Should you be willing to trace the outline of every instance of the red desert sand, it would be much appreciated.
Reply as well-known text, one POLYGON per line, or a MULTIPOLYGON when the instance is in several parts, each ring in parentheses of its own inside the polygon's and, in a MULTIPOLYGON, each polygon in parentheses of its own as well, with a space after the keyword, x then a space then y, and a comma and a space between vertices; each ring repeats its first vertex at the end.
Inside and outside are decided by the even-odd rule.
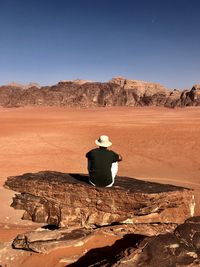
MULTIPOLYGON (((17 175, 27 172, 35 172, 43 170, 52 170, 70 173, 87 173, 85 153, 95 146, 94 140, 103 134, 108 135, 113 143, 112 149, 124 156, 120 164, 119 175, 133 177, 158 182, 175 184, 195 189, 196 205, 196 215, 200 215, 199 201, 200 181, 200 108, 187 108, 173 109, 148 107, 140 108, 125 107, 85 109, 80 109, 48 107, 27 108, 9 109, 0 108, 0 123, 1 127, 0 136, 0 201, 1 205, 0 220, 0 242, 10 241, 18 234, 38 226, 34 223, 20 220, 22 213, 9 207, 14 193, 1 187, 8 176, 17 175)), ((47 255, 41 255, 24 252, 22 256, 17 255, 14 262, 6 262, 7 266, 49 266, 65 266, 66 262, 60 258, 80 253, 87 249, 113 244, 117 238, 102 236, 91 240, 83 247, 75 248, 59 249, 47 255)))

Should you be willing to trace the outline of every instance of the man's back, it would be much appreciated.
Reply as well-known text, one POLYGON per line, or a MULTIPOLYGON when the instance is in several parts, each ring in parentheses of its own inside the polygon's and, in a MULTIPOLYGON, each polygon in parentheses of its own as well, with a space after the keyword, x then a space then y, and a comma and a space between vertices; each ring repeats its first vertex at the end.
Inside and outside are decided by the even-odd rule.
POLYGON ((90 181, 94 184, 98 186, 106 186, 112 183, 112 179, 111 168, 113 162, 115 162, 119 161, 119 155, 113 151, 108 149, 104 147, 100 147, 90 151, 85 155, 88 159, 89 165, 89 169, 90 181))

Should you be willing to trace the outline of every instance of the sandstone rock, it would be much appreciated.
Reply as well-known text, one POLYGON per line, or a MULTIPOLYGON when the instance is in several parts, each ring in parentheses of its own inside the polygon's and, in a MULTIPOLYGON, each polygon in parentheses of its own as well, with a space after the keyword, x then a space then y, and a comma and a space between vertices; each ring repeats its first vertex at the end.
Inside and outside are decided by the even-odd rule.
POLYGON ((86 175, 70 174, 48 171, 36 173, 29 173, 18 176, 9 177, 4 186, 20 193, 16 195, 13 200, 12 207, 19 209, 25 210, 23 219, 60 226, 68 226, 87 227, 104 226, 114 224, 155 223, 168 223, 179 224, 183 222, 194 214, 194 198, 192 190, 171 185, 148 182, 126 177, 117 177, 114 187, 108 188, 93 187, 85 181, 88 179, 86 175))
POLYGON ((18 263, 22 260, 21 259, 29 253, 31 253, 23 250, 15 250, 12 248, 12 244, 11 242, 7 242, 1 243, 0 241, 0 267, 14 267, 21 266, 16 263, 18 263))
POLYGON ((70 263, 71 264, 77 261, 78 261, 79 258, 85 254, 86 253, 80 253, 82 254, 70 256, 64 257, 60 259, 59 263, 65 263, 67 267, 70 263))
POLYGON ((151 95, 160 92, 166 92, 166 88, 163 86, 157 83, 152 83, 143 81, 135 80, 128 80, 123 77, 120 76, 112 78, 109 82, 111 82, 110 83, 119 85, 120 87, 125 89, 128 90, 134 89, 138 94, 140 96, 147 95, 151 95))
POLYGON ((16 88, 27 89, 32 87, 36 87, 38 88, 42 87, 38 84, 33 82, 31 82, 27 84, 22 84, 14 82, 12 82, 7 85, 8 86, 16 88))
POLYGON ((86 229, 72 229, 64 228, 55 230, 51 230, 39 228, 37 230, 23 234, 18 235, 14 240, 12 244, 13 249, 14 248, 27 250, 40 253, 48 253, 55 249, 64 247, 83 246, 92 236, 91 231, 86 229))
POLYGON ((200 241, 200 217, 189 218, 184 224, 178 226, 173 233, 168 233, 154 237, 147 238, 143 236, 131 234, 124 236, 121 240, 117 240, 112 247, 107 247, 91 250, 74 263, 67 266, 70 267, 86 266, 90 267, 94 266, 109 267, 160 267, 196 266, 200 266, 200 251, 199 247, 200 241))
POLYGON ((194 214, 194 203, 193 190, 171 185, 148 182, 126 177, 117 177, 114 187, 108 188, 94 187, 87 183, 88 176, 77 174, 70 174, 48 171, 36 173, 29 173, 19 176, 9 177, 4 186, 20 193, 14 196, 12 207, 25 210, 23 218, 37 222, 48 223, 54 230, 43 228, 17 236, 13 242, 13 248, 42 253, 48 253, 56 248, 72 246, 82 246, 96 234, 115 235, 120 239, 112 246, 85 251, 78 260, 77 255, 63 260, 68 266, 114 266, 127 267, 131 266, 152 267, 164 267, 188 264, 199 264, 200 246, 200 217, 188 218, 194 214), (183 225, 176 226, 189 218, 183 225), (66 226, 61 228, 57 226, 66 226))
POLYGON ((176 89, 174 89, 169 95, 167 99, 166 98, 165 106, 170 107, 182 106, 181 105, 181 93, 182 95, 181 91, 180 91, 176 89))
MULTIPOLYGON (((125 225, 108 226, 94 229, 78 228, 73 229, 73 227, 67 228, 59 228, 57 229, 50 226, 39 228, 33 231, 18 235, 14 240, 12 244, 12 248, 27 250, 39 253, 48 253, 55 249, 65 247, 73 247, 82 246, 90 239, 95 235, 102 235, 106 236, 113 235, 122 238, 128 233, 132 233, 143 236, 155 236, 159 234, 164 234, 168 232, 172 232, 176 228, 177 224, 129 224, 125 225)), ((78 260, 77 256, 70 260, 71 262, 78 260)))
POLYGON ((122 237, 128 234, 134 234, 146 236, 150 237, 152 236, 156 236, 160 234, 170 233, 173 232, 177 225, 176 223, 136 223, 132 224, 126 224, 106 226, 102 227, 99 230, 98 228, 94 231, 97 232, 101 232, 110 235, 116 235, 114 236, 122 237))
POLYGON ((122 77, 115 77, 109 82, 112 84, 116 84, 123 88, 127 95, 127 100, 129 100, 126 104, 130 105, 130 99, 131 95, 134 97, 135 101, 134 105, 138 105, 143 106, 150 105, 161 106, 165 104, 166 98, 170 93, 166 88, 159 84, 155 83, 151 83, 142 81, 134 80, 128 80, 122 77))
POLYGON ((199 106, 200 104, 200 85, 195 85, 191 90, 188 95, 188 96, 191 100, 191 105, 195 106, 199 106))
POLYGON ((169 234, 160 235, 156 237, 145 240, 140 244, 138 250, 134 251, 132 256, 130 255, 125 259, 120 260, 115 266, 125 267, 126 266, 142 266, 140 267, 159 266, 165 267, 172 266, 189 266, 200 265, 200 252, 199 248, 200 240, 200 217, 195 217, 188 220, 183 224, 178 226, 173 233, 169 234))
POLYGON ((105 83, 80 80, 68 81, 62 81, 55 85, 40 87, 36 84, 32 83, 26 86, 16 84, 12 84, 0 87, 0 106, 7 107, 17 107, 30 105, 35 106, 39 105, 52 106, 86 107, 124 106, 164 106, 168 107, 185 106, 200 106, 199 89, 199 85, 195 85, 191 90, 187 90, 187 92, 183 93, 177 90, 172 92, 168 90, 163 86, 159 84, 135 80, 128 80, 122 77, 116 77, 105 83))
POLYGON ((77 79, 73 80, 61 80, 60 83, 70 82, 73 83, 80 85, 87 83, 92 83, 95 81, 88 80, 77 79))

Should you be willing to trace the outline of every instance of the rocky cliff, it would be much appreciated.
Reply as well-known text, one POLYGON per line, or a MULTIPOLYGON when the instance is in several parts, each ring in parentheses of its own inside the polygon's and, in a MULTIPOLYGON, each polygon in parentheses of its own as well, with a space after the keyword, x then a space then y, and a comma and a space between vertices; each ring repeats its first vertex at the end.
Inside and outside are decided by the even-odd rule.
POLYGON ((190 90, 186 90, 182 91, 176 90, 171 91, 159 84, 133 80, 128 80, 122 77, 116 77, 107 82, 103 83, 78 80, 72 81, 62 81, 55 85, 51 86, 46 86, 39 88, 34 85, 26 89, 15 86, 0 86, 0 106, 7 107, 15 107, 31 105, 61 106, 78 107, 94 107, 117 106, 162 106, 171 107, 194 106, 200 106, 200 85, 196 85, 190 90))

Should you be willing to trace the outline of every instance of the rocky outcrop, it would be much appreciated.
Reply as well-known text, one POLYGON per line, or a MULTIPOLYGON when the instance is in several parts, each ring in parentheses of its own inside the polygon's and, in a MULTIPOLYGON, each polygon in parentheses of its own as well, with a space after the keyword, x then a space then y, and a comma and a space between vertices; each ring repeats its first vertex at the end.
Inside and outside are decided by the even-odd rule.
POLYGON ((7 85, 5 86, 17 88, 26 89, 33 87, 41 88, 39 87, 42 87, 38 84, 33 82, 31 82, 27 84, 22 84, 14 82, 12 82, 7 85))
POLYGON ((123 267, 136 266, 146 267, 153 266, 160 266, 164 267, 173 266, 200 266, 200 217, 195 217, 188 220, 183 224, 178 226, 173 233, 169 233, 152 238, 144 239, 140 244, 137 249, 132 252, 129 256, 125 256, 115 264, 112 266, 119 266, 123 267))
MULTIPOLYGON (((92 238, 97 234, 97 238, 101 238, 101 230, 104 234, 104 228, 97 229, 90 233, 88 229, 71 230, 72 234, 68 229, 64 228, 52 231, 45 229, 38 229, 33 232, 18 236, 14 241, 12 245, 14 247, 18 247, 18 250, 12 250, 10 244, 0 244, 1 263, 6 266, 10 266, 13 259, 24 257, 24 250, 19 250, 19 248, 27 249, 32 252, 38 252, 47 253, 56 248, 55 244, 59 244, 57 247, 70 247, 84 246, 81 253, 74 254, 71 256, 66 254, 65 258, 61 258, 59 263, 65 263, 65 266, 72 267, 86 266, 89 267, 139 267, 179 267, 200 266, 200 217, 194 217, 187 220, 169 233, 163 233, 160 235, 147 237, 147 236, 139 234, 133 232, 128 234, 123 235, 120 239, 117 239, 113 245, 90 249, 91 250, 84 249, 89 241, 93 242, 92 238)), ((19 266, 14 264, 11 266, 19 266)))
POLYGON ((177 227, 174 232, 147 238, 140 235, 126 235, 121 240, 117 240, 113 246, 96 249, 90 251, 73 263, 66 266, 71 267, 85 266, 90 267, 94 266, 97 267, 139 267, 170 267, 191 266, 195 267, 200 266, 200 217, 193 217, 177 227))
POLYGON ((90 250, 66 259, 67 266, 97 266, 130 267, 134 266, 151 267, 193 266, 200 264, 200 217, 188 218, 194 215, 195 205, 194 201, 193 190, 186 188, 171 185, 148 182, 126 177, 117 177, 114 186, 109 188, 94 187, 87 183, 88 178, 86 175, 74 174, 68 174, 50 171, 45 171, 37 173, 29 173, 22 175, 9 177, 4 186, 20 193, 13 198, 12 208, 26 210, 22 218, 47 224, 47 226, 17 236, 12 243, 13 248, 22 249, 42 253, 48 253, 56 248, 84 246, 87 242, 95 236, 108 235, 113 235, 118 239, 113 246, 107 246, 90 250))
POLYGON ((18 235, 14 240, 12 244, 12 247, 18 249, 22 249, 31 251, 39 253, 48 253, 53 250, 59 248, 67 247, 71 247, 76 246, 74 247, 83 246, 91 237, 92 239, 92 233, 90 230, 84 229, 76 229, 62 228, 55 230, 47 229, 43 228, 39 228, 34 231, 29 232, 25 234, 18 235))
POLYGON ((183 104, 187 105, 198 106, 200 105, 200 85, 196 85, 189 91, 185 91, 183 94, 182 99, 183 104))
POLYGON ((48 225, 26 233, 18 235, 14 240, 12 244, 12 248, 27 250, 39 253, 48 253, 55 249, 59 248, 68 247, 76 247, 85 245, 87 242, 95 236, 106 236, 109 238, 110 235, 114 235, 118 238, 123 238, 127 233, 136 235, 140 235, 144 237, 149 237, 172 232, 176 228, 177 224, 160 224, 153 223, 149 224, 127 224, 111 226, 107 226, 99 228, 88 229, 84 228, 72 228, 74 227, 66 228, 68 227, 57 228, 51 225, 48 225))
POLYGON ((117 177, 114 187, 108 188, 93 187, 86 182, 88 176, 75 174, 67 174, 56 172, 46 171, 33 174, 29 173, 19 176, 9 177, 5 184, 6 187, 21 193, 16 195, 13 200, 12 207, 19 209, 25 210, 23 219, 60 226, 94 227, 115 224, 152 223, 173 223, 180 224, 193 215, 194 211, 194 200, 193 191, 185 188, 170 185, 148 182, 126 177, 117 177))
POLYGON ((168 90, 160 84, 134 80, 128 80, 122 77, 116 77, 107 82, 103 83, 80 80, 70 81, 62 81, 55 85, 51 86, 38 87, 37 85, 31 84, 26 87, 17 86, 17 84, 0 87, 0 106, 7 107, 17 107, 30 105, 35 106, 41 105, 48 106, 88 107, 122 106, 162 106, 171 107, 194 106, 200 106, 199 85, 196 85, 190 90, 181 91, 177 90, 172 91, 168 90))

